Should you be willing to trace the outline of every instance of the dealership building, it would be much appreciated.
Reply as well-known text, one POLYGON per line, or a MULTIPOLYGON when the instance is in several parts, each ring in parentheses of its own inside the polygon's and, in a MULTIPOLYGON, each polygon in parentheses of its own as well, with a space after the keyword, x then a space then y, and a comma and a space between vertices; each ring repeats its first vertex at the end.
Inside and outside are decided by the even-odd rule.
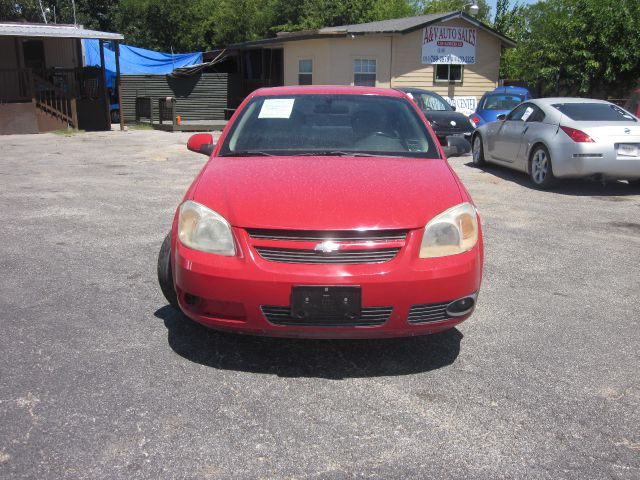
POLYGON ((472 111, 483 93, 498 86, 500 61, 502 49, 515 47, 514 42, 464 12, 451 12, 351 25, 328 27, 317 30, 279 33, 275 38, 246 42, 230 46, 238 50, 243 81, 254 81, 255 86, 298 85, 356 85, 386 87, 417 87, 432 90, 451 99, 462 112, 472 111))

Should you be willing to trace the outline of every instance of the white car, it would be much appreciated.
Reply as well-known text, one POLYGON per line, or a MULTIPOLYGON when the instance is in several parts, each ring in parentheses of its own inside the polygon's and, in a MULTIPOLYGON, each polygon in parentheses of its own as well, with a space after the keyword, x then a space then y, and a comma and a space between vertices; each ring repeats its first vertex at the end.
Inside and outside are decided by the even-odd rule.
POLYGON ((640 119, 612 103, 600 100, 577 98, 540 98, 521 103, 506 116, 500 115, 497 121, 482 125, 474 133, 472 140, 473 163, 478 166, 491 162, 528 173, 533 183, 539 188, 548 188, 557 178, 590 177, 627 180, 632 184, 640 184, 640 119))

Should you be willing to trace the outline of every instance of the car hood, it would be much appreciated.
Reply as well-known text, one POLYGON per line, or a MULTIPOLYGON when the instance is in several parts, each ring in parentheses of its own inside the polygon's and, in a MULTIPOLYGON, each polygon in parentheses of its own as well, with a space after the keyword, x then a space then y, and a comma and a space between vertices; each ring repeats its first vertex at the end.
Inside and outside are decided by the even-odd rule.
POLYGON ((450 122, 454 120, 457 128, 466 129, 473 129, 468 117, 459 112, 451 111, 439 111, 429 110, 423 112, 425 116, 430 122, 434 129, 438 129, 438 127, 445 129, 450 129, 453 127, 450 122))
POLYGON ((327 230, 419 228, 425 225, 432 217, 461 202, 463 198, 456 179, 445 160, 383 157, 219 157, 211 159, 200 176, 192 199, 222 214, 233 226, 247 228, 327 230))

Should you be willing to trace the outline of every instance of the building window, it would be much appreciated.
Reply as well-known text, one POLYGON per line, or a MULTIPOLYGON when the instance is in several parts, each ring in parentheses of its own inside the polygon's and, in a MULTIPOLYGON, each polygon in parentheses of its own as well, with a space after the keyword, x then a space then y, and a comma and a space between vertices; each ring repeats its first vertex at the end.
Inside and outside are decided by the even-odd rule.
POLYGON ((463 66, 461 65, 437 64, 435 67, 435 82, 454 83, 462 83, 463 73, 463 66))
POLYGON ((354 64, 354 86, 361 86, 376 87, 376 59, 354 59, 353 66, 354 64))
POLYGON ((298 85, 312 85, 313 64, 312 59, 299 59, 298 80, 298 85))

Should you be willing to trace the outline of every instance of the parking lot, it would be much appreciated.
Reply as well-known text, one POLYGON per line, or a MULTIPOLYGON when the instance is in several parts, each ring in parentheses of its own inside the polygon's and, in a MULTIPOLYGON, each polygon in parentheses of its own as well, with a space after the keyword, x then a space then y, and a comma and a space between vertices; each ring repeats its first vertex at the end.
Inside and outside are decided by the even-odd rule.
POLYGON ((640 477, 640 192, 623 183, 565 182, 549 193, 531 189, 526 175, 499 168, 473 169, 470 156, 450 160, 478 205, 483 221, 486 254, 483 284, 476 313, 458 328, 434 336, 392 340, 360 341, 321 341, 260 338, 219 333, 192 323, 167 306, 156 282, 156 258, 176 206, 206 157, 186 151, 187 134, 140 130, 62 135, 3 136, 0 157, 1 243, 0 312, 0 478, 461 478, 636 479, 640 477))

